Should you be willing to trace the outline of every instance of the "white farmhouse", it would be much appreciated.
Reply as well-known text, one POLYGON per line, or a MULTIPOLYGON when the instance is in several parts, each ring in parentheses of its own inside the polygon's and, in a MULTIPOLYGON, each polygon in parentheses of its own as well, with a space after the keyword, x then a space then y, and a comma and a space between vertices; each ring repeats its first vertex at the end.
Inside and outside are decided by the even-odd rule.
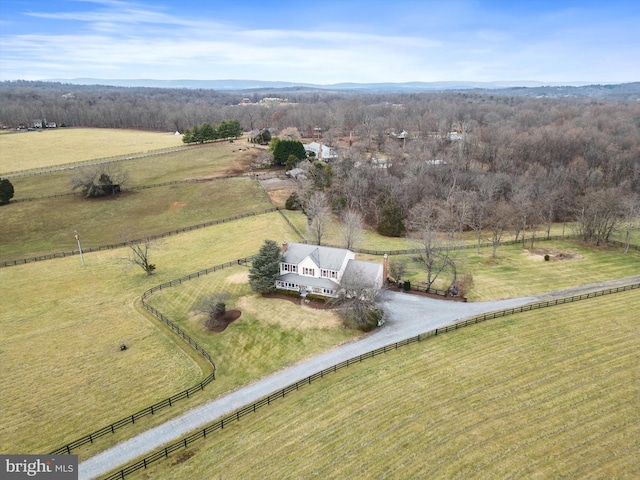
POLYGON ((314 152, 316 160, 322 160, 328 162, 339 157, 336 152, 331 148, 327 146, 317 142, 311 142, 303 145, 307 154, 314 152))
POLYGON ((341 283, 348 282, 357 282, 362 285, 378 288, 382 287, 384 278, 384 264, 355 260, 355 254, 351 250, 329 247, 296 243, 284 243, 282 260, 280 266, 280 274, 276 280, 276 288, 333 297, 337 297, 341 287, 341 283))

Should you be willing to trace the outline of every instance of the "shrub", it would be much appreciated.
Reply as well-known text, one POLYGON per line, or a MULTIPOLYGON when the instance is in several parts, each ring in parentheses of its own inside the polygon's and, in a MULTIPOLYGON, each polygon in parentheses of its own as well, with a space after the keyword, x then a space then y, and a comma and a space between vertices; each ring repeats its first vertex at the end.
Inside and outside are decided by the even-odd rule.
POLYGON ((544 260, 547 261, 551 260, 550 259, 550 258, 549 254, 545 254, 544 256, 544 260))
POLYGON ((226 304, 223 302, 217 302, 215 306, 213 315, 217 317, 225 313, 226 311, 226 304))
POLYGON ((458 279, 456 283, 458 290, 458 295, 462 297, 466 297, 473 287, 473 275, 469 273, 468 274, 464 274, 458 279))
POLYGON ((0 179, 0 205, 4 204, 9 203, 10 199, 14 196, 14 188, 11 182, 7 179, 0 179))
POLYGON ((403 287, 404 291, 409 291, 411 288, 411 282, 409 280, 405 280, 403 284, 403 287))
POLYGON ((306 297, 308 300, 321 303, 326 303, 328 299, 327 298, 327 297, 315 294, 307 294, 306 297))
POLYGON ((383 323, 381 321, 385 312, 381 308, 375 307, 360 312, 350 309, 342 310, 340 313, 343 319, 343 322, 346 327, 359 330, 367 333, 383 323))
POLYGON ((301 209, 301 203, 299 198, 296 192, 293 192, 287 199, 285 202, 285 208, 288 210, 297 210, 301 209))

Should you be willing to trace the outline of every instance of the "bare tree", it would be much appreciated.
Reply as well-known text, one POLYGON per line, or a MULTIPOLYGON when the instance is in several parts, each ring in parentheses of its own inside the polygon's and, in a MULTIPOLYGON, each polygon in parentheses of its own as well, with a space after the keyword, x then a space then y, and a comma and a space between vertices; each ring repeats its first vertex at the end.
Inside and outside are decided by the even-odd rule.
POLYGON ((480 196, 475 192, 469 192, 468 196, 470 200, 468 213, 465 219, 465 224, 476 233, 477 241, 477 250, 480 254, 481 234, 487 223, 488 211, 487 202, 480 199, 480 196))
POLYGON ((151 275, 156 268, 156 265, 150 262, 150 250, 157 247, 160 243, 152 240, 148 237, 143 240, 132 240, 129 233, 124 232, 121 235, 122 240, 130 250, 130 254, 127 260, 130 264, 139 266, 145 271, 147 275, 151 275))
POLYGON ((621 211, 621 202, 624 195, 620 189, 614 188, 603 190, 591 190, 582 198, 577 211, 576 223, 575 227, 578 235, 586 242, 592 242, 598 245, 607 241, 619 222, 619 215, 621 211))
POLYGON ((405 274, 407 270, 407 265, 405 261, 399 260, 390 260, 388 266, 388 275, 396 282, 401 281, 405 274))
POLYGON ((497 248, 505 231, 506 231, 512 226, 513 222, 514 209, 512 205, 504 200, 500 200, 492 203, 487 218, 487 225, 491 232, 492 236, 492 256, 496 258, 497 248))
POLYGON ((72 179, 72 189, 76 189, 81 188, 85 197, 99 197, 118 193, 123 184, 128 180, 128 173, 120 168, 114 162, 94 165, 80 169, 72 179))
POLYGON ((356 244, 360 242, 362 238, 363 222, 363 218, 361 214, 355 210, 347 209, 342 216, 342 223, 340 227, 340 232, 346 249, 350 249, 354 248, 356 244))
POLYGON ((318 245, 320 245, 327 228, 330 217, 330 210, 326 196, 323 192, 315 191, 307 203, 306 211, 308 220, 308 229, 314 242, 318 245))
POLYGON ((295 140, 300 141, 302 137, 297 127, 289 127, 282 130, 279 135, 279 138, 285 140, 295 140))
POLYGON ((443 272, 449 272, 452 276, 451 285, 455 283, 457 279, 457 271, 454 244, 450 240, 441 238, 436 230, 431 225, 426 225, 422 229, 417 240, 419 243, 420 253, 413 259, 425 267, 426 273, 425 285, 428 290, 443 272))
POLYGON ((207 294, 198 301, 194 308, 194 311, 207 315, 206 327, 210 329, 218 325, 220 315, 224 314, 226 311, 226 303, 229 297, 228 292, 219 292, 215 293, 207 294))
POLYGON ((640 212, 640 196, 629 192, 628 196, 623 199, 622 204, 622 227, 625 235, 624 240, 625 248, 624 252, 628 253, 630 242, 632 232, 639 228, 638 219, 640 212))
POLYGON ((382 325, 384 312, 376 303, 380 288, 376 285, 371 283, 366 280, 366 276, 356 268, 349 277, 344 276, 341 281, 341 287, 338 293, 338 297, 332 301, 340 306, 338 312, 347 326, 364 331, 369 331, 376 327, 382 325))

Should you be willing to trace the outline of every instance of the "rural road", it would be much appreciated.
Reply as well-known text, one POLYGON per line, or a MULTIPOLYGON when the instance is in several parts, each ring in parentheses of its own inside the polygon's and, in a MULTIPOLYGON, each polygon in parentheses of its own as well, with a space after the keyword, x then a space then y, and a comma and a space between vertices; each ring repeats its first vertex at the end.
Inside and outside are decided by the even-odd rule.
POLYGON ((387 312, 386 325, 361 340, 347 344, 273 374, 217 399, 195 408, 176 418, 140 434, 80 463, 79 468, 79 479, 90 479, 98 477, 144 454, 153 452, 162 446, 237 410, 285 387, 333 365, 392 343, 398 342, 469 317, 498 310, 517 307, 531 303, 587 293, 604 289, 640 283, 640 275, 608 282, 596 283, 561 291, 545 293, 533 296, 497 301, 467 303, 446 301, 398 292, 382 291, 380 302, 387 312))

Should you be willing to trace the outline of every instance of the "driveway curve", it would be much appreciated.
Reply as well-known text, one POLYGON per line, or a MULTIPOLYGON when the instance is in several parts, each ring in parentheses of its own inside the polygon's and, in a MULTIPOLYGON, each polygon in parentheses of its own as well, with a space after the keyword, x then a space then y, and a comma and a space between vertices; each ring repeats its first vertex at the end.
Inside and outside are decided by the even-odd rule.
POLYGON ((242 388, 193 409, 173 419, 140 434, 80 463, 79 468, 79 479, 90 479, 98 477, 114 469, 185 435, 283 388, 338 363, 384 346, 407 339, 476 315, 517 307, 531 303, 587 293, 604 289, 640 283, 640 275, 608 282, 596 283, 574 288, 532 296, 496 301, 467 303, 445 301, 417 295, 387 291, 382 291, 380 302, 387 312, 385 325, 363 339, 347 344, 268 376, 242 388))

